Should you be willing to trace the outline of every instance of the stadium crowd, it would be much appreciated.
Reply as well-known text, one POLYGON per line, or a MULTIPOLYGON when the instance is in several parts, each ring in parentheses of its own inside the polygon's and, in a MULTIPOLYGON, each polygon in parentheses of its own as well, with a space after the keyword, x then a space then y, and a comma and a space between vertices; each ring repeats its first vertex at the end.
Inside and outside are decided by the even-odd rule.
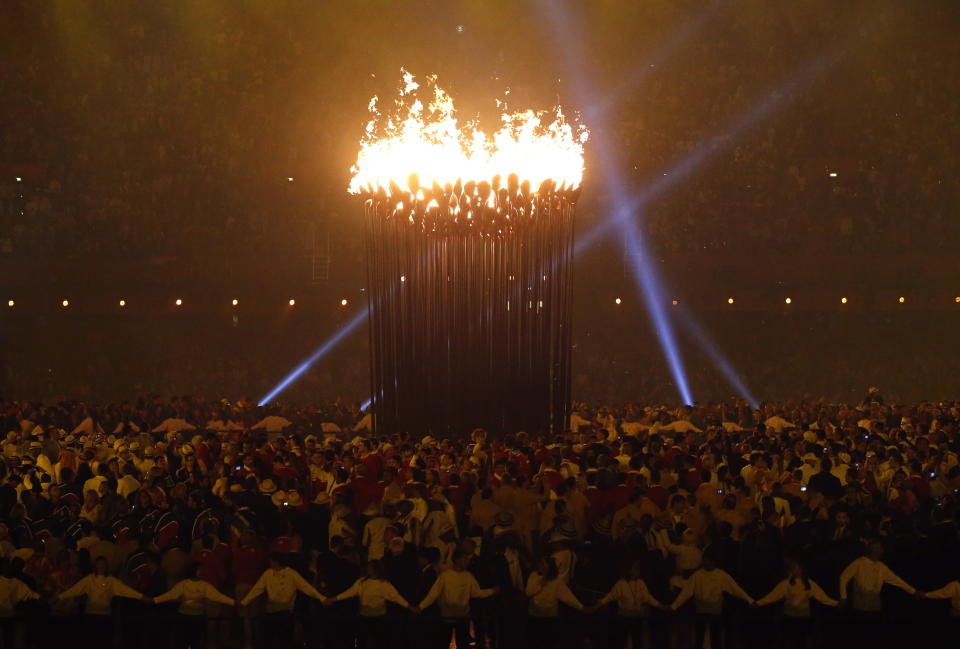
MULTIPOLYGON (((6 34, 7 82, 0 106, 10 126, 0 139, 0 165, 12 165, 0 177, 0 254, 19 259, 40 255, 171 256, 199 271, 224 270, 241 255, 256 255, 268 248, 302 250, 306 223, 349 203, 341 181, 350 159, 326 160, 321 181, 336 199, 300 204, 286 192, 286 177, 314 164, 311 151, 338 152, 361 133, 372 49, 394 62, 418 61, 417 46, 364 37, 376 16, 389 10, 368 6, 344 19, 320 5, 308 12, 299 2, 264 3, 255 15, 241 11, 190 12, 175 4, 148 9, 61 11, 47 4, 17 0, 10 9, 19 27, 6 34), (353 32, 364 52, 336 46, 316 33, 353 32), (315 90, 320 82, 343 100, 332 103, 315 90), (265 36, 260 21, 282 26, 275 36, 265 36), (91 38, 98 28, 109 38, 91 38)), ((658 197, 648 220, 652 242, 659 250, 697 252, 707 249, 885 253, 946 250, 957 243, 957 225, 944 209, 958 193, 956 152, 944 144, 956 140, 955 106, 946 98, 956 96, 959 80, 943 68, 956 54, 953 5, 937 1, 921 7, 897 2, 795 3, 774 12, 758 0, 717 11, 677 54, 650 67, 645 84, 621 85, 625 61, 656 59, 643 49, 703 10, 702 2, 646 2, 640 16, 600 26, 610 38, 596 44, 595 76, 615 107, 609 117, 638 183, 679 171, 677 161, 709 151, 711 163, 685 181, 684 191, 658 197), (733 142, 729 126, 772 99, 788 98, 733 142), (814 57, 830 55, 833 64, 822 71, 822 83, 794 86, 814 57), (865 10, 880 26, 850 34, 865 10), (624 49, 623 30, 637 49, 624 49)), ((543 69, 533 52, 546 46, 527 33, 489 56, 481 77, 498 76, 514 87, 539 85, 543 69)), ((460 52, 470 35, 458 36, 446 16, 416 16, 400 6, 388 15, 402 32, 443 39, 441 47, 460 52)), ((359 260, 359 236, 337 242, 359 260)))
POLYGON ((849 405, 800 400, 752 408, 743 402, 678 408, 577 406, 564 434, 544 437, 521 432, 497 437, 479 429, 461 437, 377 436, 371 432, 372 416, 355 405, 259 408, 250 403, 209 402, 189 397, 144 399, 101 407, 78 403, 0 402, 3 459, 0 492, 0 619, 5 647, 85 646, 430 647, 526 647, 701 647, 708 637, 711 647, 842 646, 852 638, 879 647, 908 627, 913 638, 949 631, 960 610, 959 545, 955 516, 960 482, 958 403, 890 404, 873 388, 861 403, 849 405))

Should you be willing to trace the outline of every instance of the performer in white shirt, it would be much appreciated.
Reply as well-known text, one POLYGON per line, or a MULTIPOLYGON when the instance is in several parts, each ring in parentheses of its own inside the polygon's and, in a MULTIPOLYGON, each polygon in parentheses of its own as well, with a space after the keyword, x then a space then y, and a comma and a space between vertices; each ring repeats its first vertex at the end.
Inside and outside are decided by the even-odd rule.
POLYGON ((101 556, 95 560, 93 573, 84 577, 57 597, 61 599, 69 599, 85 595, 85 623, 88 628, 84 632, 91 643, 98 639, 103 642, 112 637, 113 629, 111 614, 112 598, 117 597, 148 601, 141 593, 129 587, 119 580, 109 575, 109 569, 107 559, 101 556))
POLYGON ((179 626, 177 630, 178 640, 177 647, 206 647, 206 633, 207 619, 205 613, 205 603, 209 601, 233 607, 237 601, 221 593, 212 585, 197 578, 198 564, 192 564, 189 569, 188 577, 180 581, 171 589, 152 600, 157 604, 178 600, 179 626))
POLYGON ((868 554, 855 560, 841 573, 839 582, 840 604, 844 604, 847 598, 849 584, 853 583, 852 603, 854 610, 863 613, 879 613, 881 609, 880 593, 885 583, 897 587, 912 595, 917 595, 917 591, 889 569, 881 560, 883 555, 883 545, 878 541, 873 541, 868 545, 868 554))
POLYGON ((627 576, 618 580, 610 591, 593 608, 603 607, 611 603, 617 603, 617 621, 612 634, 613 640, 611 647, 622 649, 627 645, 628 639, 634 649, 650 647, 649 631, 647 625, 649 614, 649 607, 666 608, 649 591, 641 575, 640 561, 634 561, 630 566, 627 576))
POLYGON ((923 597, 934 599, 951 599, 951 616, 960 618, 960 581, 954 580, 941 588, 922 594, 923 597))
POLYGON ((441 615, 453 628, 457 647, 468 647, 470 642, 470 600, 489 597, 500 591, 498 587, 482 589, 476 579, 467 569, 471 556, 457 548, 452 555, 453 567, 441 573, 428 593, 416 608, 422 611, 438 601, 441 615))
POLYGON ((276 647, 293 647, 293 632, 294 622, 293 611, 298 591, 323 602, 324 596, 300 575, 286 564, 286 556, 275 552, 270 558, 270 566, 261 576, 241 601, 241 606, 246 606, 263 593, 266 594, 265 634, 276 647))
POLYGON ((825 606, 837 606, 839 602, 830 597, 811 579, 804 577, 802 568, 796 560, 787 559, 788 577, 777 584, 771 592, 754 603, 758 606, 764 606, 775 602, 784 601, 784 615, 788 617, 809 617, 811 613, 810 600, 814 599, 825 606))
POLYGON ((763 606, 783 600, 783 611, 784 617, 778 627, 781 638, 778 646, 784 647, 791 646, 802 647, 813 646, 813 632, 810 601, 814 599, 825 606, 837 606, 839 602, 830 597, 812 580, 804 576, 801 565, 796 560, 786 559, 788 577, 777 584, 771 592, 755 602, 755 606, 763 606))
POLYGON ((387 579, 386 568, 381 560, 373 560, 366 563, 366 576, 356 581, 351 587, 335 596, 324 600, 325 606, 348 599, 358 598, 358 614, 362 621, 358 626, 358 647, 390 647, 391 628, 387 623, 387 601, 412 611, 417 612, 387 579))
POLYGON ((366 577, 359 579, 348 589, 333 597, 322 600, 325 605, 357 597, 359 601, 359 608, 358 613, 360 617, 369 618, 384 617, 387 613, 387 602, 392 602, 411 611, 416 611, 399 593, 387 579, 385 568, 380 560, 366 562, 366 577))
POLYGON ((722 622, 720 618, 722 611, 724 594, 729 594, 752 604, 754 600, 723 570, 718 568, 712 552, 706 552, 703 558, 703 567, 693 573, 687 581, 671 606, 671 610, 676 610, 692 597, 695 602, 696 612, 705 618, 697 624, 697 641, 695 646, 702 647, 705 633, 710 633, 710 647, 717 647, 721 641, 722 622))
POLYGON ((15 607, 22 601, 39 599, 39 595, 30 589, 25 583, 18 579, 0 576, 0 618, 8 618, 12 617, 16 614, 15 607))
POLYGON ((579 611, 585 610, 583 606, 572 592, 560 575, 556 560, 552 557, 544 557, 540 562, 536 571, 530 574, 526 587, 526 594, 529 602, 528 607, 529 618, 528 627, 528 646, 546 649, 559 646, 559 602, 579 611))

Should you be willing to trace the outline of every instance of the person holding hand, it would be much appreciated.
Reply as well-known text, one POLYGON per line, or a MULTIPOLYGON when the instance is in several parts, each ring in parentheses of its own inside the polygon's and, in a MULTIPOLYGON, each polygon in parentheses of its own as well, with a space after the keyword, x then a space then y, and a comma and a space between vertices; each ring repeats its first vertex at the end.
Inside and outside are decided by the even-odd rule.
POLYGON ((323 602, 324 596, 298 573, 287 565, 286 556, 275 552, 270 558, 270 567, 264 572, 246 595, 240 602, 241 606, 246 606, 262 594, 266 594, 265 634, 268 640, 275 649, 287 649, 293 646, 294 609, 297 593, 301 592, 323 602))
POLYGON ((190 647, 205 647, 207 620, 205 614, 205 603, 209 601, 235 607, 236 600, 221 593, 212 585, 197 578, 198 564, 192 564, 189 568, 187 577, 179 582, 170 590, 154 598, 153 602, 157 604, 173 601, 179 601, 178 612, 179 616, 175 647, 179 649, 186 649, 190 647))
POLYGON ((804 576, 803 569, 799 562, 793 559, 786 559, 788 577, 776 585, 770 593, 755 602, 755 606, 763 606, 780 601, 784 602, 783 610, 784 618, 780 626, 781 638, 780 647, 796 646, 801 648, 809 645, 813 634, 810 603, 812 599, 826 606, 836 607, 840 602, 828 596, 816 582, 804 576))
POLYGON ((560 645, 558 631, 560 627, 559 606, 561 602, 576 610, 588 612, 572 592, 560 575, 557 564, 553 557, 548 556, 540 560, 537 570, 530 574, 526 587, 526 594, 528 599, 529 627, 528 646, 546 649, 560 645))
POLYGON ((103 639, 113 637, 113 621, 111 617, 113 597, 119 597, 150 602, 150 598, 146 598, 139 592, 131 588, 115 577, 110 576, 108 563, 106 557, 100 556, 95 561, 94 572, 86 576, 59 595, 56 599, 69 599, 86 595, 84 615, 85 632, 83 636, 92 648, 99 646, 103 639))
POLYGON ((387 619, 387 602, 391 602, 414 613, 420 612, 406 601, 386 578, 386 570, 381 559, 366 563, 366 576, 356 581, 351 587, 335 596, 323 600, 324 606, 348 599, 357 598, 359 605, 358 613, 360 618, 358 647, 387 647, 390 637, 390 626, 387 619))
MULTIPOLYGON (((419 611, 430 607, 435 601, 439 603, 440 612, 446 623, 453 628, 457 647, 467 647, 470 643, 470 599, 491 597, 499 592, 499 587, 482 589, 476 579, 467 569, 471 557, 461 549, 456 549, 452 555, 453 567, 440 574, 427 594, 415 609, 419 611)), ((444 630, 445 640, 448 644, 450 634, 449 630, 444 630)))
POLYGON ((641 577, 640 561, 633 561, 630 566, 626 577, 619 579, 610 591, 593 606, 587 609, 588 613, 612 603, 617 603, 617 618, 612 635, 611 647, 623 649, 630 638, 632 647, 650 647, 650 642, 648 630, 649 606, 666 610, 670 609, 658 601, 649 591, 645 582, 641 577))

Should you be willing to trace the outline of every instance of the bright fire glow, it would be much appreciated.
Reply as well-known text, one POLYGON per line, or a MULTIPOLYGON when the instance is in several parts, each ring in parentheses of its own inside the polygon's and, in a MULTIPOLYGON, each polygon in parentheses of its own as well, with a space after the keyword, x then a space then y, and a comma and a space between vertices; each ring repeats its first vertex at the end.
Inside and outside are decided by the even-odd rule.
POLYGON ((584 171, 583 148, 589 132, 582 126, 569 124, 559 107, 551 111, 501 112, 501 127, 491 134, 481 130, 475 122, 459 123, 452 98, 436 84, 436 77, 429 76, 421 94, 417 92, 421 87, 410 73, 403 71, 403 83, 393 114, 382 115, 377 108, 377 96, 371 100, 369 107, 373 117, 367 125, 349 188, 350 193, 374 192, 381 188, 389 193, 391 182, 415 195, 417 189, 409 186, 408 179, 415 173, 422 187, 454 185, 459 181, 491 182, 499 175, 504 186, 510 174, 517 174, 520 182, 529 181, 533 192, 546 180, 552 180, 558 188, 575 189, 580 185, 584 171), (421 101, 419 94, 429 97, 421 101))

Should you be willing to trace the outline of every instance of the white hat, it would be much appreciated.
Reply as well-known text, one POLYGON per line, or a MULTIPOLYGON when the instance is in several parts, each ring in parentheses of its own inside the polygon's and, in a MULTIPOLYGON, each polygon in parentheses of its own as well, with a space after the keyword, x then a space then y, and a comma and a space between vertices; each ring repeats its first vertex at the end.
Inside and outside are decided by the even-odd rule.
POLYGON ((260 492, 266 494, 272 494, 277 491, 276 484, 271 479, 267 478, 260 483, 259 488, 260 492))

